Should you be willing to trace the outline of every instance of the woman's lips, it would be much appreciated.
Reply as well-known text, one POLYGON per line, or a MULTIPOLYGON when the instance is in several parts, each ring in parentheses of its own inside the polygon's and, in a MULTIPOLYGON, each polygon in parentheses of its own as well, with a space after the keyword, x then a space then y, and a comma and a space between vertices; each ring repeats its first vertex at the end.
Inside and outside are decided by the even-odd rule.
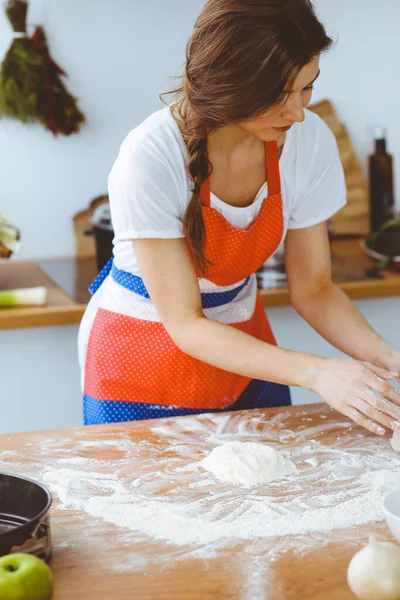
POLYGON ((274 127, 274 129, 276 129, 278 131, 283 133, 288 131, 292 126, 291 124, 290 126, 284 127, 274 127))

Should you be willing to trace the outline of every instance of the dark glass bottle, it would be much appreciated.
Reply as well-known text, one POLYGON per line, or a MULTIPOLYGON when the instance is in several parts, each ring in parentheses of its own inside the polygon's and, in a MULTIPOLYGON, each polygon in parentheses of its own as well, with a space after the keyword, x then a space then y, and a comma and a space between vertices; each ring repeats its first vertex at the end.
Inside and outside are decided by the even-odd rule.
POLYGON ((370 197, 370 225, 372 233, 378 231, 383 223, 394 216, 393 169, 393 156, 386 151, 386 146, 385 131, 381 128, 376 128, 374 132, 375 142, 375 152, 369 156, 369 175, 370 197))

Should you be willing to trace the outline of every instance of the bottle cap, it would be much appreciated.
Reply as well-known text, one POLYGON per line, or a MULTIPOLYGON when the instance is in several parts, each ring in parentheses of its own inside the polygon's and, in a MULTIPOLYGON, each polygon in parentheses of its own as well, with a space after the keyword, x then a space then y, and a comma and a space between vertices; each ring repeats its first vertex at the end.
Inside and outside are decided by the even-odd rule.
POLYGON ((374 139, 377 140, 381 140, 385 139, 386 135, 386 132, 384 128, 380 127, 375 127, 374 130, 374 139))

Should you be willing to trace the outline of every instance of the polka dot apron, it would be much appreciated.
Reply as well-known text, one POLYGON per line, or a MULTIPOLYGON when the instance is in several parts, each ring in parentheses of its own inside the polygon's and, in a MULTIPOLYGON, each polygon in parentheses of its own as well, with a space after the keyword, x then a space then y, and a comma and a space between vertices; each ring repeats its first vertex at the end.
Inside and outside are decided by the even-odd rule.
MULTIPOLYGON (((160 321, 141 278, 117 268, 111 260, 92 284, 91 291, 96 292, 101 285, 103 300, 99 305, 91 327, 85 359, 83 408, 85 425, 211 412, 257 408, 290 404, 290 394, 287 386, 255 380, 228 372, 195 359, 181 351, 175 344, 160 321)), ((219 320, 270 344, 276 343, 257 289, 255 273, 279 246, 283 235, 283 209, 280 182, 278 148, 276 142, 267 142, 265 153, 269 195, 264 201, 257 217, 247 230, 234 227, 216 210, 210 206, 210 180, 202 185, 200 196, 206 233, 205 255, 210 262, 204 276, 198 275, 204 313, 210 318, 219 320)))

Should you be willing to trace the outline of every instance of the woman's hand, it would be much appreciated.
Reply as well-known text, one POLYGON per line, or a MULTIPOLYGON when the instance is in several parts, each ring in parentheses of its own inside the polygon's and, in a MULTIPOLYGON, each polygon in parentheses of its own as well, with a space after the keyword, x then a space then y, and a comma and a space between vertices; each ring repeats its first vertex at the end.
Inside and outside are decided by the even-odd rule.
POLYGON ((368 363, 339 359, 325 359, 311 368, 309 373, 310 389, 320 395, 327 404, 372 432, 381 435, 385 434, 384 426, 394 430, 400 430, 400 393, 393 388, 388 382, 397 378, 398 374, 374 366, 368 363))
POLYGON ((383 366, 388 370, 397 373, 397 377, 400 382, 400 352, 394 349, 390 346, 384 342, 380 343, 385 351, 385 357, 383 362, 383 366))

